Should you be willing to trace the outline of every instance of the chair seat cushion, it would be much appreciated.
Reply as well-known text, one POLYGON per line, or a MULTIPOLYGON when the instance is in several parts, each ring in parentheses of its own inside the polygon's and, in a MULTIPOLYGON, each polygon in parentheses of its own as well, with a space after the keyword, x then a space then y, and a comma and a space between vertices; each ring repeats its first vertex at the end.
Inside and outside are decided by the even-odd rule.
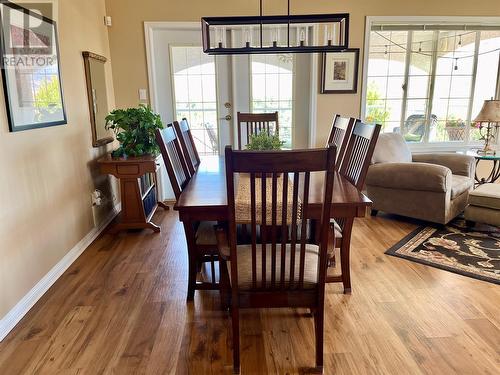
POLYGON ((465 192, 469 190, 473 187, 474 183, 473 179, 465 176, 457 175, 452 175, 451 184, 451 199, 454 199, 465 192))
MULTIPOLYGON (((237 250, 238 276, 238 285, 240 290, 248 290, 253 289, 252 276, 252 245, 238 245, 237 250)), ((303 288, 308 289, 312 289, 316 287, 318 273, 319 247, 315 245, 306 244, 305 251, 304 282, 303 288)), ((256 262, 257 268, 256 272, 257 288, 262 287, 261 283, 262 265, 262 247, 259 243, 256 249, 256 262)), ((284 284, 286 288, 290 287, 290 268, 291 246, 287 243, 285 255, 285 267, 284 284)), ((272 252, 271 245, 266 245, 266 287, 270 287, 271 283, 271 268, 272 252)), ((276 287, 280 286, 281 278, 281 245, 276 245, 276 287)), ((297 245, 295 251, 295 262, 293 281, 293 285, 298 285, 300 262, 300 245, 297 245)), ((231 262, 227 261, 230 276, 231 262)))
POLYGON ((500 210, 500 184, 489 183, 481 185, 476 189, 470 193, 469 198, 469 204, 475 206, 493 209, 500 210))
POLYGON ((196 233, 196 245, 217 245, 214 227, 218 223, 213 221, 200 221, 196 233))

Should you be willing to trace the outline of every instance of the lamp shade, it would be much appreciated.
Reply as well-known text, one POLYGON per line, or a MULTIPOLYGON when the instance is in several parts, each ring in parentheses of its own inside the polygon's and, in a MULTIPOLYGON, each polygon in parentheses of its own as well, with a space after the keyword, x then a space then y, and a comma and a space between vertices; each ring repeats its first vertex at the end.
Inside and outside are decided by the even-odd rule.
POLYGON ((474 120, 474 122, 500 122, 500 100, 485 100, 483 106, 481 110, 474 120))

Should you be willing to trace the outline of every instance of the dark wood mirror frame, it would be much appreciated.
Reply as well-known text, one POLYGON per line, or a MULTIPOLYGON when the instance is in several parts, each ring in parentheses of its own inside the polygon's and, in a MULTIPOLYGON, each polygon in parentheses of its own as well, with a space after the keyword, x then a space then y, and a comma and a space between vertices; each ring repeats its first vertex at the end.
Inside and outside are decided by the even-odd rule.
POLYGON ((92 78, 91 69, 91 60, 94 60, 100 62, 104 65, 107 60, 106 58, 102 56, 85 50, 82 54, 83 55, 87 90, 88 102, 90 115, 90 119, 92 134, 92 145, 95 147, 99 147, 114 141, 114 138, 110 135, 109 137, 99 138, 97 132, 96 115, 94 107, 93 90, 92 78))

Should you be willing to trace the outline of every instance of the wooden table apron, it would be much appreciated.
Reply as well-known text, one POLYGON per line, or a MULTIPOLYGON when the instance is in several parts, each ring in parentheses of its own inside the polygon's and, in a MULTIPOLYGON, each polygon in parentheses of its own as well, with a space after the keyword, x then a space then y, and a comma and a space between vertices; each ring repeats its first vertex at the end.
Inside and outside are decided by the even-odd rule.
MULTIPOLYGON (((224 158, 215 156, 203 158, 197 172, 193 176, 173 208, 179 212, 179 218, 183 223, 198 221, 227 221, 227 200, 224 158)), ((338 173, 336 173, 332 203, 332 218, 352 218, 365 216, 367 207, 370 207, 372 202, 364 195, 357 190, 354 186, 338 173)), ((323 176, 311 176, 311 190, 307 212, 307 218, 320 220, 322 201, 323 176)))

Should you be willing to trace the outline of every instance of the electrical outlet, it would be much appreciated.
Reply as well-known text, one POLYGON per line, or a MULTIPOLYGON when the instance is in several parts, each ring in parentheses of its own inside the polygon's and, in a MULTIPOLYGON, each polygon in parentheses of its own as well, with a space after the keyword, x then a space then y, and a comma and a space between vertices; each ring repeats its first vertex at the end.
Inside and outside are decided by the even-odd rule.
POLYGON ((91 200, 92 204, 92 206, 100 206, 103 202, 103 196, 101 191, 97 189, 93 191, 91 195, 92 196, 91 200))

